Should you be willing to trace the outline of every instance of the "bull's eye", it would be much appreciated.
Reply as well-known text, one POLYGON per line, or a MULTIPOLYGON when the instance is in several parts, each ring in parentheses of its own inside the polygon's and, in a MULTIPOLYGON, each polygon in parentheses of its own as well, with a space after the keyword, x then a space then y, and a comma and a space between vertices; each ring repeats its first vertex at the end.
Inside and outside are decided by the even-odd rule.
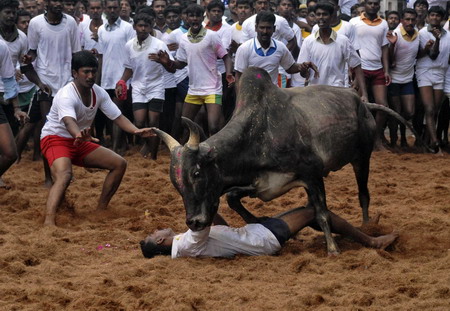
POLYGON ((195 176, 193 177, 199 177, 200 176, 200 172, 199 171, 195 171, 193 175, 195 176))

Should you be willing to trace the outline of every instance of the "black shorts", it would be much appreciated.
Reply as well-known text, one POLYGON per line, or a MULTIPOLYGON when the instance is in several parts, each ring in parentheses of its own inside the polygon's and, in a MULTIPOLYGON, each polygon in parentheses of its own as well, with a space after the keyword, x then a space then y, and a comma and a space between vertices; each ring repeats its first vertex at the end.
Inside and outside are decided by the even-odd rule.
POLYGON ((0 124, 3 124, 8 123, 8 120, 3 108, 3 106, 0 102, 0 124))
POLYGON ((35 123, 39 122, 42 118, 40 106, 40 104, 37 100, 38 95, 36 93, 31 103, 31 107, 29 107, 29 111, 28 114, 30 119, 29 122, 31 123, 35 123))
POLYGON ((145 103, 140 102, 134 103, 132 104, 133 110, 134 111, 145 109, 149 111, 158 112, 163 112, 164 100, 160 99, 152 98, 149 102, 145 103))
POLYGON ((37 93, 37 102, 46 101, 52 103, 53 101, 53 96, 51 96, 39 89, 38 89, 36 93, 37 93))
POLYGON ((287 224, 282 219, 276 218, 270 218, 261 222, 261 224, 272 232, 279 242, 282 247, 288 239, 289 240, 291 236, 291 233, 289 228, 287 224))
POLYGON ((177 102, 181 102, 183 103, 188 91, 189 87, 189 77, 187 77, 179 83, 177 85, 177 91, 176 100, 177 102))

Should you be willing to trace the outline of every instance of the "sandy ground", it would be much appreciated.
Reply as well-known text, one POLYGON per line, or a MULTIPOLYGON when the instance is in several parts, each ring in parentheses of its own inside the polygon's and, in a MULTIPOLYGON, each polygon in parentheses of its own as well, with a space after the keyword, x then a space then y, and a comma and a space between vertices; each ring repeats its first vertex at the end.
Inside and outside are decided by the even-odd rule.
MULTIPOLYGON (((156 162, 144 159, 135 151, 126 155, 129 165, 126 175, 107 212, 99 213, 94 211, 105 171, 89 172, 82 168, 74 168, 75 179, 69 188, 64 206, 59 211, 56 228, 44 228, 42 213, 48 191, 43 187, 42 164, 30 161, 30 154, 26 153, 21 163, 6 173, 5 178, 14 188, 0 191, 0 310, 449 310, 450 302, 450 155, 376 153, 373 157, 369 185, 372 197, 370 213, 381 212, 383 216, 378 226, 363 227, 365 231, 374 234, 386 233, 398 228, 401 235, 398 241, 386 251, 369 249, 347 239, 336 238, 343 253, 336 257, 327 257, 323 235, 308 228, 289 242, 278 256, 247 257, 239 256, 233 259, 172 259, 165 257, 145 259, 138 248, 138 242, 152 230, 169 226, 179 231, 186 231, 182 201, 168 179, 169 157, 164 151, 156 162)), ((351 166, 325 178, 329 208, 359 227, 362 218, 357 197, 356 184, 351 166)), ((250 198, 244 201, 257 215, 272 215, 306 203, 304 189, 297 189, 267 204, 250 198)), ((220 211, 232 225, 238 226, 244 223, 222 202, 220 211)))

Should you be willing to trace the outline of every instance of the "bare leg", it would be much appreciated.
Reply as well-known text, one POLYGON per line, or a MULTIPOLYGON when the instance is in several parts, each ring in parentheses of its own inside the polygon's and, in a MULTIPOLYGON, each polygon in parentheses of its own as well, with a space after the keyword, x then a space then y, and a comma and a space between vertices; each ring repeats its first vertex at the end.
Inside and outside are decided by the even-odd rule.
POLYGON ((222 110, 222 106, 218 104, 206 104, 207 115, 208 119, 208 123, 209 135, 211 136, 218 132, 221 128, 224 122, 224 119, 222 110))
POLYGON ((18 160, 16 161, 20 162, 21 158, 21 155, 28 141, 36 126, 36 123, 26 123, 19 131, 19 132, 16 137, 16 141, 18 156, 18 160))
POLYGON ((436 89, 435 91, 431 86, 419 87, 423 106, 424 106, 426 123, 426 127, 429 138, 430 147, 436 152, 438 152, 438 144, 436 134, 436 119, 438 108, 437 101, 442 99, 442 89, 439 93, 436 89))
POLYGON ((114 152, 108 149, 103 147, 99 147, 85 157, 84 161, 85 167, 105 169, 109 170, 104 182, 102 190, 98 204, 98 209, 106 209, 112 197, 117 190, 126 171, 127 163, 123 158, 114 152))
MULTIPOLYGON (((49 112, 51 108, 52 103, 48 101, 41 101, 39 102, 40 106, 41 116, 42 117, 39 123, 38 124, 38 129, 39 133, 41 133, 43 126, 46 121, 46 117, 49 112)), ((42 156, 44 166, 44 170, 45 178, 44 185, 47 187, 52 184, 52 174, 46 159, 42 156)))
POLYGON ((63 157, 55 160, 51 167, 51 173, 54 180, 53 184, 50 188, 47 200, 45 218, 44 225, 49 226, 55 226, 56 211, 62 201, 64 197, 65 192, 70 183, 72 176, 72 164, 70 158, 63 157))
MULTIPOLYGON (((194 121, 196 116, 200 109, 201 109, 202 105, 191 104, 189 103, 184 103, 182 111, 182 116, 194 121)), ((185 130, 186 131, 183 131, 182 137, 180 141, 183 144, 187 142, 189 133, 185 130)))
MULTIPOLYGON (((151 157, 152 161, 157 159, 157 154, 160 142, 160 141, 159 137, 155 136, 157 137, 151 137, 148 139, 149 149, 151 153, 151 157)), ((160 114, 159 112, 149 111, 148 114, 149 123, 149 127, 158 127, 159 125, 159 120, 160 114)))
MULTIPOLYGON (((147 114, 148 110, 146 109, 141 109, 133 111, 134 118, 134 122, 137 128, 143 128, 147 126, 148 122, 147 118, 147 114)), ((139 139, 138 144, 139 142, 139 144, 143 142, 142 148, 141 148, 140 152, 144 158, 146 158, 150 152, 148 143, 147 139, 139 139)))
MULTIPOLYGON (((332 232, 338 234, 349 237, 366 246, 380 249, 384 249, 395 241, 399 235, 396 231, 389 234, 377 237, 372 237, 367 235, 347 222, 343 219, 330 211, 329 213, 330 217, 330 224, 332 232)), ((276 217, 285 221, 293 236, 305 227, 308 226, 320 231, 320 227, 315 219, 314 207, 302 207, 291 210, 276 217)))
MULTIPOLYGON (((405 95, 401 96, 402 110, 402 116, 408 121, 412 119, 415 113, 415 95, 411 94, 413 95, 405 95)), ((406 147, 408 146, 406 138, 406 127, 402 124, 400 125, 401 133, 401 145, 402 147, 406 147)))
MULTIPOLYGON (((398 121, 394 118, 390 117, 388 118, 388 122, 390 133, 390 145, 391 147, 395 147, 397 143, 398 137, 397 133, 398 129, 398 121)), ((390 108, 399 113, 400 115, 401 111, 401 104, 400 97, 398 96, 394 96, 392 97, 391 97, 389 102, 390 106, 390 108)))
MULTIPOLYGON (((376 118, 377 134, 375 140, 375 150, 384 150, 384 146, 383 148, 381 141, 381 137, 383 133, 384 126, 386 122, 386 114, 379 111, 376 114, 376 118)), ((376 104, 378 104, 386 107, 388 106, 387 99, 387 87, 384 85, 374 85, 373 84, 372 89, 376 104)))
MULTIPOLYGON (((118 153, 120 154, 124 153, 127 148, 126 139, 124 132, 114 123, 113 126, 112 141, 113 139, 113 150, 118 153)), ((124 106, 123 108, 125 102, 119 100, 115 97, 113 97, 113 101, 123 113, 124 109, 124 106)))
POLYGON ((0 188, 8 188, 6 184, 3 181, 1 177, 10 167, 16 160, 18 156, 14 139, 9 123, 0 124, 0 188))

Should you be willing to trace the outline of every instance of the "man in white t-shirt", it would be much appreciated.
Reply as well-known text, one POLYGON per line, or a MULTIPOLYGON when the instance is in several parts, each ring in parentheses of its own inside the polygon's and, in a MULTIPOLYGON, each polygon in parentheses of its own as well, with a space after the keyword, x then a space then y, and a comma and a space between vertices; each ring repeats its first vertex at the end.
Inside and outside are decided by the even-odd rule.
MULTIPOLYGON (((1 100, 13 105, 14 114, 17 119, 25 118, 26 114, 19 109, 17 96, 19 89, 15 79, 15 69, 12 62, 8 47, 1 39, 0 41, 0 77, 4 85, 4 92, 1 100)), ((2 179, 2 176, 17 159, 17 152, 13 134, 7 118, 4 112, 2 103, 0 103, 0 188, 9 188, 2 179)))
MULTIPOLYGON (((104 9, 107 19, 98 29, 98 47, 101 78, 101 87, 104 88, 121 111, 125 111, 125 107, 127 94, 120 98, 115 97, 115 88, 117 81, 119 81, 123 72, 123 65, 126 57, 124 48, 126 43, 135 37, 135 32, 131 24, 121 20, 119 16, 120 12, 120 0, 106 0, 104 9)), ((123 153, 126 148, 125 137, 117 126, 113 126, 112 140, 113 144, 112 149, 117 152, 123 153)))
POLYGON ((312 77, 309 81, 311 85, 326 85, 344 87, 347 76, 347 70, 346 63, 355 73, 355 79, 359 88, 362 102, 368 102, 367 95, 367 91, 365 86, 364 75, 361 68, 361 60, 347 37, 339 34, 332 29, 330 24, 332 15, 334 11, 334 6, 328 2, 322 3, 319 2, 314 9, 319 30, 305 39, 298 59, 298 63, 307 62, 312 62, 319 68, 319 78, 312 77))
POLYGON ((55 226, 56 211, 64 196, 65 191, 69 185, 72 177, 72 164, 79 166, 104 169, 110 170, 105 180, 97 207, 99 209, 106 209, 112 197, 118 188, 126 169, 127 163, 122 157, 110 150, 92 142, 98 142, 98 140, 90 136, 90 127, 98 109, 102 110, 114 123, 126 132, 144 137, 154 136, 150 129, 138 129, 126 118, 112 101, 106 91, 95 84, 98 65, 97 59, 91 52, 83 51, 74 54, 71 63, 73 82, 66 85, 55 95, 54 100, 41 134, 41 149, 49 164, 54 182, 49 191, 46 208, 45 220, 44 225, 55 226))
POLYGON ((244 42, 237 50, 235 59, 236 89, 237 96, 239 91, 239 78, 247 67, 256 67, 261 68, 267 71, 271 77, 272 82, 278 86, 278 70, 279 66, 283 67, 287 73, 292 74, 300 73, 305 77, 308 73, 308 68, 312 68, 317 74, 317 69, 314 64, 308 62, 300 64, 296 63, 293 57, 287 48, 282 42, 272 38, 275 28, 275 17, 272 12, 262 11, 257 14, 256 23, 256 27, 257 37, 244 42))
MULTIPOLYGON (((159 119, 165 103, 165 85, 164 77, 166 70, 160 63, 153 61, 149 55, 156 54, 162 50, 168 53, 170 52, 164 42, 150 35, 153 31, 152 27, 154 20, 151 16, 144 13, 140 13, 134 17, 134 24, 133 26, 136 31, 136 37, 126 43, 124 48, 126 56, 124 63, 124 70, 121 79, 117 84, 115 90, 117 98, 121 97, 122 93, 126 92, 126 82, 133 77, 131 84, 132 88, 132 100, 134 120, 135 124, 138 128, 149 127, 159 127, 159 119)), ((158 137, 151 137, 146 139, 140 153, 145 157, 151 154, 151 159, 156 160, 159 143, 158 137)))
POLYGON ((231 36, 230 53, 234 54, 242 42, 242 26, 244 21, 248 18, 253 15, 253 1, 249 0, 238 0, 236 3, 236 10, 238 18, 238 21, 231 26, 231 36))
POLYGON ((426 127, 431 151, 435 153, 439 152, 439 144, 436 134, 436 120, 443 97, 444 81, 446 71, 449 65, 450 41, 450 33, 440 25, 445 15, 445 11, 439 6, 434 6, 429 8, 428 18, 429 26, 422 28, 419 32, 419 39, 421 51, 419 53, 416 68, 416 76, 421 97, 425 112, 426 127))
MULTIPOLYGON (((415 27, 417 15, 416 11, 412 9, 405 9, 402 14, 400 26, 392 32, 389 32, 387 37, 390 43, 389 48, 391 67, 391 74, 392 82, 388 87, 388 92, 390 100, 390 107, 394 110, 402 115, 406 120, 410 120, 414 116, 415 108, 415 95, 413 79, 414 75, 414 66, 416 62, 416 58, 419 51, 419 39, 418 32, 415 27)), ((395 119, 391 118, 390 123, 390 145, 395 147, 398 138, 397 133, 398 123, 395 119)), ((401 147, 408 147, 406 139, 405 130, 405 126, 400 126, 401 138, 401 147)))
MULTIPOLYGON (((362 68, 365 76, 367 88, 371 88, 374 98, 376 103, 383 106, 388 106, 387 97, 387 86, 391 83, 391 79, 389 71, 388 41, 386 37, 388 30, 387 22, 378 15, 380 8, 380 0, 364 0, 365 12, 358 17, 352 18, 349 22, 355 26, 356 36, 356 40, 359 44, 359 51, 362 62, 362 68)), ((384 149, 381 142, 381 138, 385 136, 383 134, 386 118, 385 113, 377 112, 376 116, 377 132, 375 144, 375 150, 380 150, 384 149)))
MULTIPOLYGON (((300 207, 270 218, 265 218, 259 223, 251 223, 239 228, 231 228, 218 213, 214 220, 214 225, 197 232, 190 230, 184 233, 177 234, 171 229, 156 230, 139 243, 144 257, 151 258, 157 255, 169 255, 173 258, 186 257, 232 257, 239 254, 252 256, 267 255, 273 255, 279 251, 288 239, 297 235, 299 231, 308 226, 316 230, 320 230, 320 226, 316 223, 314 209, 310 207, 300 207)), ((368 236, 335 214, 330 211, 330 226, 333 232, 349 237, 366 246, 380 249, 384 249, 390 245, 397 239, 398 235, 395 231, 389 234, 376 237, 368 236)))
POLYGON ((212 135, 219 131, 222 125, 223 116, 222 111, 222 78, 217 67, 217 58, 223 59, 226 69, 226 79, 229 84, 234 83, 231 60, 218 35, 213 31, 206 29, 202 26, 202 22, 204 14, 203 7, 191 3, 186 10, 187 17, 190 27, 188 32, 181 37, 180 42, 175 61, 170 60, 167 53, 159 53, 159 62, 164 63, 166 68, 180 69, 188 66, 189 76, 189 89, 183 107, 182 116, 194 120, 202 106, 205 105, 207 113, 209 134, 212 135))

